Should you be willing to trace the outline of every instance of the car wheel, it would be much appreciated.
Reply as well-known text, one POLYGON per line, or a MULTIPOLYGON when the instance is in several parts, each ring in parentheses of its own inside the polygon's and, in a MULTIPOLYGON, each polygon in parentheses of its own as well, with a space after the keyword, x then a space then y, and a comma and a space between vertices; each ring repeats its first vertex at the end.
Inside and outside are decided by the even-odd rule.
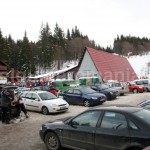
POLYGON ((139 90, 135 89, 134 88, 133 93, 138 93, 138 91, 139 90))
POLYGON ((50 113, 49 112, 47 108, 48 107, 43 106, 42 109, 42 114, 46 115, 50 113))
POLYGON ((60 150, 61 146, 58 136, 54 133, 52 132, 48 132, 50 133, 47 133, 45 137, 45 141, 46 147, 50 150, 60 150))
POLYGON ((149 92, 148 88, 145 88, 145 92, 149 92))
POLYGON ((87 107, 91 106, 90 105, 89 101, 87 100, 84 101, 84 106, 87 107))

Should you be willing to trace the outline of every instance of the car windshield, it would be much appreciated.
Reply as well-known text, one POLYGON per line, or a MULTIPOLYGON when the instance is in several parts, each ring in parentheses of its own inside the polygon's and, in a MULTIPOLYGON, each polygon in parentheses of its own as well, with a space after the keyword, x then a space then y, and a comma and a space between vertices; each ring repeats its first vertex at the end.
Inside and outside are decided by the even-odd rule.
POLYGON ((142 110, 135 112, 134 111, 134 115, 143 120, 149 124, 150 124, 150 118, 149 120, 150 116, 150 111, 148 110, 142 109, 142 110))
POLYGON ((109 86, 105 84, 102 84, 97 87, 102 90, 110 88, 109 87, 109 86))
POLYGON ((49 100, 56 99, 58 98, 54 95, 48 92, 46 93, 47 92, 43 93, 39 93, 40 98, 43 100, 49 100))
POLYGON ((95 93, 96 91, 90 88, 83 88, 81 89, 82 93, 87 94, 91 93, 95 93))

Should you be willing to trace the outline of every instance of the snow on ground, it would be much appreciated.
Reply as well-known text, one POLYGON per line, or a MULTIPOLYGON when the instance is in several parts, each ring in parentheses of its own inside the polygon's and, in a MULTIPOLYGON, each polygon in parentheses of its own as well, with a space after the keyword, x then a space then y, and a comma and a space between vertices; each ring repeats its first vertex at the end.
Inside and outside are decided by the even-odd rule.
POLYGON ((150 63, 150 53, 144 55, 130 56, 128 59, 128 60, 135 72, 139 78, 146 77, 150 78, 150 66, 148 66, 148 63, 150 63))

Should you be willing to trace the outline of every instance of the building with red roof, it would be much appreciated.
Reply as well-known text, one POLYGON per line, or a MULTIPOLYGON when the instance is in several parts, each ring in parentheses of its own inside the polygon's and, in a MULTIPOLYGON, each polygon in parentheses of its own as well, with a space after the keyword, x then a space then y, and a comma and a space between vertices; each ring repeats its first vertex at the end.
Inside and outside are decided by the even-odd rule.
POLYGON ((79 68, 76 74, 76 79, 78 79, 81 77, 97 77, 102 81, 100 82, 111 80, 125 81, 125 82, 137 79, 138 78, 135 72, 132 67, 128 61, 126 57, 120 56, 116 54, 109 53, 99 50, 94 49, 92 48, 86 47, 84 51, 83 55, 79 63, 79 68))

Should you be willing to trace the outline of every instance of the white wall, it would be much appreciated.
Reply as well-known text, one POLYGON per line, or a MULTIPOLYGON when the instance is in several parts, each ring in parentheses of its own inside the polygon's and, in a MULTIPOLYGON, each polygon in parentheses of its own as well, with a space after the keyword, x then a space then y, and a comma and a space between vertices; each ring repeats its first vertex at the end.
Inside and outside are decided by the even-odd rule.
POLYGON ((100 77, 99 73, 96 68, 93 62, 93 61, 90 56, 88 52, 89 51, 86 51, 82 62, 80 67, 77 73, 76 78, 77 79, 79 79, 81 77, 88 77, 95 76, 99 78, 100 80, 101 81, 102 81, 101 76, 100 77))

